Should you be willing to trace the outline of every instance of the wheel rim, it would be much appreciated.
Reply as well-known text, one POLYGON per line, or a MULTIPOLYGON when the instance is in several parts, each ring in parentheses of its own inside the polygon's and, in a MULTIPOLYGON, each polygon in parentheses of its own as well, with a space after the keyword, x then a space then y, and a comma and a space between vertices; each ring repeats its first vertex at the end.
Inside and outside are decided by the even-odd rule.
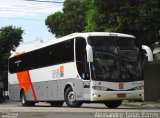
POLYGON ((22 104, 25 104, 25 97, 23 93, 22 98, 22 104))
POLYGON ((68 99, 70 103, 74 103, 75 101, 75 97, 74 92, 70 92, 68 95, 68 99))

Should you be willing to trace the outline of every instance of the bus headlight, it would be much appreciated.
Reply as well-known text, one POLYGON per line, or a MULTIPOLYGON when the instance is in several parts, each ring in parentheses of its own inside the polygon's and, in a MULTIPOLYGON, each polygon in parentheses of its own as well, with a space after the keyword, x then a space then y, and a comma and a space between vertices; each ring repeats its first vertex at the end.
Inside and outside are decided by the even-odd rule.
POLYGON ((93 86, 91 87, 95 90, 107 91, 108 88, 107 87, 99 86, 93 86))
POLYGON ((135 87, 134 90, 142 90, 143 88, 143 86, 137 86, 139 87, 135 87))

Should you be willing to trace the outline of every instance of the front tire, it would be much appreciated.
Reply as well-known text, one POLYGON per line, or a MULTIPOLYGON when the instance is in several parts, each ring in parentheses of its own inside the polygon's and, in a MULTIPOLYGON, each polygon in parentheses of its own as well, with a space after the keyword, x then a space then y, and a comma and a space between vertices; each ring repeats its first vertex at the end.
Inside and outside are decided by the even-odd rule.
POLYGON ((49 103, 52 105, 50 106, 55 107, 62 107, 64 103, 63 101, 53 101, 49 103))
POLYGON ((67 88, 67 89, 65 93, 65 100, 66 104, 70 107, 81 107, 82 103, 83 102, 77 101, 75 99, 75 94, 71 87, 67 88))
POLYGON ((122 101, 123 100, 114 100, 116 101, 112 100, 114 101, 107 101, 104 103, 107 107, 112 109, 115 108, 119 107, 121 105, 122 101))
POLYGON ((3 91, 4 90, 0 89, 0 103, 5 100, 4 98, 3 91))

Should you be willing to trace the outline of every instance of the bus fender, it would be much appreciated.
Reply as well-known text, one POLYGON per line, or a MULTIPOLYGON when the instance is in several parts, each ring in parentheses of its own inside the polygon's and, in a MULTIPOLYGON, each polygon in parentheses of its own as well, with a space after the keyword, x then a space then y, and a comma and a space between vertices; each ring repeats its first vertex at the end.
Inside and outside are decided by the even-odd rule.
POLYGON ((66 90, 68 87, 71 87, 74 92, 74 83, 70 82, 68 82, 65 87, 64 91, 64 95, 66 90))

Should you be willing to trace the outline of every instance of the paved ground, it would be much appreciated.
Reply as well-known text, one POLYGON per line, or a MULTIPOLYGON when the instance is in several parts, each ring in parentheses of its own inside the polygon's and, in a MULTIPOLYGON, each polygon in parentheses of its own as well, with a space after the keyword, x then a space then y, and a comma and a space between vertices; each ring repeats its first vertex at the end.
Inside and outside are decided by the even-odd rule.
POLYGON ((136 106, 150 108, 160 108, 160 101, 144 102, 132 102, 124 101, 123 104, 125 106, 136 106))
POLYGON ((22 107, 20 102, 15 102, 7 101, 5 102, 0 104, 0 118, 143 118, 141 117, 150 118, 160 118, 160 108, 158 107, 148 107, 144 105, 136 105, 135 103, 131 105, 125 101, 123 104, 123 105, 116 109, 109 109, 103 104, 83 104, 81 108, 71 108, 67 107, 64 103, 64 106, 59 108, 60 107, 50 107, 50 104, 44 103, 39 103, 34 107, 22 107))

